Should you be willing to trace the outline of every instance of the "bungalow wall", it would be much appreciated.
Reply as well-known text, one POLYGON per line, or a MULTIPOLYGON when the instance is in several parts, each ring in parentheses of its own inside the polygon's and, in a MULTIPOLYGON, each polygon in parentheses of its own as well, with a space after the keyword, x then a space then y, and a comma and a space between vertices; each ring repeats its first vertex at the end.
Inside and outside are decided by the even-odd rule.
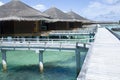
POLYGON ((69 22, 69 28, 71 29, 78 28, 82 28, 82 23, 80 22, 69 22))
POLYGON ((1 36, 3 34, 14 34, 14 22, 12 21, 1 21, 0 24, 0 32, 1 36))
POLYGON ((21 33, 22 35, 20 36, 23 36, 27 34, 31 34, 34 35, 36 33, 40 33, 41 31, 40 32, 41 22, 39 21, 4 21, 0 22, 0 34, 6 36, 15 36, 13 35, 17 36, 18 35, 19 37, 21 33))
POLYGON ((80 22, 60 22, 48 23, 44 23, 44 20, 43 22, 39 21, 2 21, 4 22, 0 22, 0 33, 6 36, 10 35, 11 36, 40 36, 41 34, 41 32, 45 32, 51 30, 68 30, 76 28, 80 28, 82 27, 82 23, 80 22))
POLYGON ((46 25, 49 31, 50 30, 68 30, 76 28, 82 28, 82 23, 80 22, 56 22, 52 23, 46 23, 46 25))
POLYGON ((40 23, 38 23, 34 21, 24 21, 18 22, 20 21, 14 21, 14 32, 15 34, 28 33, 35 33, 40 31, 39 28, 40 30, 39 26, 40 28, 40 23))
POLYGON ((82 22, 75 22, 75 28, 82 28, 82 22))

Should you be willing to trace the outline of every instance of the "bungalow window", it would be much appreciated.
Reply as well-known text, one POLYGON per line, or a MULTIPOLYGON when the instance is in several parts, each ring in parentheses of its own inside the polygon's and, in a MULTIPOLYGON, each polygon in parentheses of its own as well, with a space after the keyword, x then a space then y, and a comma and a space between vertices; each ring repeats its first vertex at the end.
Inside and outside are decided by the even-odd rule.
POLYGON ((41 26, 41 30, 47 30, 47 26, 41 26))
POLYGON ((42 21, 41 24, 41 30, 45 30, 43 31, 47 30, 47 27, 45 21, 42 21))

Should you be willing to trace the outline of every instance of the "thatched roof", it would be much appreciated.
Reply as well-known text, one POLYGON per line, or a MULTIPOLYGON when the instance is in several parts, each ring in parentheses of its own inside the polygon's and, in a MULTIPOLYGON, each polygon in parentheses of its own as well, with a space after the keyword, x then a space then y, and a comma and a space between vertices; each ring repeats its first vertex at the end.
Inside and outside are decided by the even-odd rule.
POLYGON ((48 15, 54 19, 50 20, 51 22, 64 21, 70 21, 71 19, 71 17, 65 13, 63 12, 59 9, 55 7, 52 7, 43 12, 44 13, 48 15))
POLYGON ((88 22, 90 22, 90 20, 83 17, 76 13, 72 11, 66 13, 75 21, 88 22))
POLYGON ((33 20, 31 21, 38 20, 45 20, 49 18, 50 17, 33 8, 18 0, 11 0, 11 1, 1 6, 0 7, 0 21, 13 20, 29 20, 27 21, 33 20))

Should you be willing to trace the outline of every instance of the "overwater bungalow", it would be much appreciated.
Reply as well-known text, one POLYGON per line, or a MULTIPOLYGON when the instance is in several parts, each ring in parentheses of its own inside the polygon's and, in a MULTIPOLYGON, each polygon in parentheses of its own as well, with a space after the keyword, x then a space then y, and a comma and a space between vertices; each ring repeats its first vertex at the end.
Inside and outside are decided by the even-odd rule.
POLYGON ((48 30, 66 30, 70 29, 69 24, 70 19, 71 21, 71 17, 67 15, 67 14, 63 12, 59 9, 55 7, 52 7, 43 12, 44 13, 48 15, 53 18, 53 19, 47 22, 46 23, 45 25, 47 26, 48 30))
POLYGON ((1 6, 0 7, 0 36, 14 36, 12 37, 21 36, 39 36, 41 35, 42 27, 41 28, 42 24, 43 19, 44 20, 48 20, 50 17, 45 14, 44 14, 37 10, 27 5, 19 0, 11 0, 11 1, 1 6))
POLYGON ((52 19, 44 24, 44 25, 48 27, 46 28, 49 30, 71 30, 77 28, 82 28, 82 25, 85 23, 87 23, 91 21, 83 17, 72 11, 71 11, 67 13, 65 13, 59 9, 55 7, 52 7, 43 12, 44 13, 48 15, 53 18, 54 19, 52 19))
POLYGON ((69 23, 72 24, 74 25, 74 28, 78 28, 83 25, 87 23, 91 23, 92 21, 88 19, 81 16, 73 11, 69 11, 71 12, 67 12, 67 15, 69 15, 73 21, 74 22, 69 23))
POLYGON ((0 7, 0 37, 5 37, 9 36, 16 37, 27 37, 46 36, 44 37, 49 36, 49 33, 53 30, 72 30, 77 28, 81 28, 84 21, 88 21, 86 19, 77 14, 73 12, 70 12, 67 14, 58 9, 54 7, 51 8, 43 12, 43 13, 31 7, 24 3, 19 0, 11 0, 11 1, 1 6, 0 7))

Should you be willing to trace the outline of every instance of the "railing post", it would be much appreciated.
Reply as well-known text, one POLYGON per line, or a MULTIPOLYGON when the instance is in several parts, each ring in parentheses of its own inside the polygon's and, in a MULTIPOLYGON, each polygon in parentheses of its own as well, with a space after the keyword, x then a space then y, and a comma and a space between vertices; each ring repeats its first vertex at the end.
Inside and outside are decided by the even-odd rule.
POLYGON ((62 42, 60 42, 60 46, 59 51, 61 51, 62 46, 62 42))
POLYGON ((3 36, 1 39, 1 44, 3 41, 3 36))
POLYGON ((76 68, 77 76, 79 74, 81 67, 81 58, 79 46, 78 45, 78 41, 76 44, 76 48, 75 52, 76 56, 76 68))
POLYGON ((2 54, 2 64, 3 72, 6 72, 7 71, 7 67, 6 54, 6 50, 1 50, 2 54))
POLYGON ((59 35, 59 39, 61 39, 61 35, 59 35))
POLYGON ((43 73, 43 68, 44 70, 43 63, 43 52, 45 51, 41 50, 39 52, 39 65, 40 73, 43 73))
POLYGON ((2 43, 2 37, 0 40, 0 43, 2 43))
POLYGON ((25 36, 23 39, 24 44, 26 41, 25 36))
POLYGON ((39 37, 36 38, 37 43, 39 43, 39 37))
POLYGON ((86 44, 85 43, 83 44, 84 48, 86 48, 86 44))
POLYGON ((52 45, 53 43, 53 38, 52 40, 52 45))
POLYGON ((47 42, 45 42, 44 45, 44 50, 46 50, 47 42))
POLYGON ((89 42, 91 42, 91 36, 92 36, 90 32, 89 34, 89 42))

